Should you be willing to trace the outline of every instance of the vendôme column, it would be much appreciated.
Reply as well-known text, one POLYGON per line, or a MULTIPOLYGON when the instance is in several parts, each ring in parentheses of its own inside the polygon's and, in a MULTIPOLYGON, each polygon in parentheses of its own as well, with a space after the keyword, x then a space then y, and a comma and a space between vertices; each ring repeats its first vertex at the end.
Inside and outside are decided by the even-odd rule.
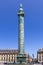
POLYGON ((20 8, 18 12, 18 51, 17 62, 20 63, 25 63, 26 62, 26 58, 24 50, 24 12, 22 6, 22 4, 20 4, 20 8))
POLYGON ((22 6, 22 4, 20 4, 20 8, 18 12, 18 50, 20 54, 24 54, 24 12, 22 6))

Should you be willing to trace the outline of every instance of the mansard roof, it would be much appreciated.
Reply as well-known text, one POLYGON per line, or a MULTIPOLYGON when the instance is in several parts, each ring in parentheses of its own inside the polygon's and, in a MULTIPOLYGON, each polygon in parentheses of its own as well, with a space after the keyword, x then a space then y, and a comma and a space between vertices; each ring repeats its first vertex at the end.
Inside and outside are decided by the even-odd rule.
POLYGON ((36 52, 41 53, 42 52, 43 54, 43 48, 40 49, 36 52))
POLYGON ((0 50, 0 54, 3 53, 12 53, 17 54, 18 52, 18 50, 15 50, 7 49, 5 50, 0 50))

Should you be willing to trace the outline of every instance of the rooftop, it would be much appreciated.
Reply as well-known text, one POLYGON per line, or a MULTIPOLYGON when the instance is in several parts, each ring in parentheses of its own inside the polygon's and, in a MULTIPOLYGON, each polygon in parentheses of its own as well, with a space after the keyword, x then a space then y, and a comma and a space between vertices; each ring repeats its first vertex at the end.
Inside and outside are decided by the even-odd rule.
POLYGON ((39 52, 43 52, 43 48, 42 48, 37 51, 39 52))
POLYGON ((4 50, 0 50, 0 53, 18 53, 18 50, 15 50, 8 49, 4 50))

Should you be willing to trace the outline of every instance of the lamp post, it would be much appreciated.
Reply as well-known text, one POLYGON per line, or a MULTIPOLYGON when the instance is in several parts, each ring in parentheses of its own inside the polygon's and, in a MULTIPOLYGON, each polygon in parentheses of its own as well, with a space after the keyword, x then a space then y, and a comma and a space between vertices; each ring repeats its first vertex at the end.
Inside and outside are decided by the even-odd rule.
POLYGON ((32 62, 34 65, 34 54, 32 54, 32 62))

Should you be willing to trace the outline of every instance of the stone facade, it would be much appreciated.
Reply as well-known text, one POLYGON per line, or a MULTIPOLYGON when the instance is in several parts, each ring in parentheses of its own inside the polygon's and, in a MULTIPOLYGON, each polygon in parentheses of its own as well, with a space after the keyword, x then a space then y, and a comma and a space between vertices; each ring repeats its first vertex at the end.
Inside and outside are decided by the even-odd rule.
MULTIPOLYGON (((0 63, 14 63, 15 62, 16 64, 17 60, 18 50, 0 50, 0 63)), ((31 62, 32 60, 33 59, 29 56, 31 55, 25 54, 26 58, 26 62, 31 62)))
POLYGON ((0 50, 0 62, 4 62, 2 63, 9 62, 7 63, 12 62, 10 63, 15 62, 17 61, 17 60, 16 56, 17 57, 18 50, 0 50))
POLYGON ((37 53, 37 56, 38 62, 43 62, 43 49, 39 49, 37 53))

